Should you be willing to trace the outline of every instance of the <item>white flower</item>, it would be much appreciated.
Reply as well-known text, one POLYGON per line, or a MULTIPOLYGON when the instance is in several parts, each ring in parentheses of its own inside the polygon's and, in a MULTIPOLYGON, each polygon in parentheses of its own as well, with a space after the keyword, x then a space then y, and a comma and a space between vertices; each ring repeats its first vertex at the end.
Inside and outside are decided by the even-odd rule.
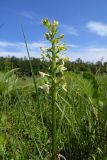
POLYGON ((50 75, 43 72, 40 72, 39 70, 39 74, 41 77, 42 78, 46 77, 44 76, 48 76, 50 75))
POLYGON ((46 48, 44 47, 40 47, 40 50, 43 52, 47 51, 46 50, 46 48))
POLYGON ((69 58, 64 56, 65 55, 62 55, 61 60, 65 61, 64 62, 69 60, 69 58))
POLYGON ((63 63, 62 65, 59 65, 56 71, 56 73, 60 72, 63 73, 63 71, 68 70, 66 69, 68 68, 64 67, 63 63))
POLYGON ((49 85, 48 84, 44 84, 44 85, 38 87, 42 89, 49 94, 49 85))
POLYGON ((54 20, 53 24, 56 26, 60 23, 59 22, 54 20))
POLYGON ((62 60, 62 64, 57 67, 56 73, 61 72, 63 75, 63 71, 67 70, 66 66, 65 68, 64 65, 64 60, 62 60))
POLYGON ((67 160, 63 155, 59 153, 58 155, 58 159, 61 160, 59 159, 67 160))

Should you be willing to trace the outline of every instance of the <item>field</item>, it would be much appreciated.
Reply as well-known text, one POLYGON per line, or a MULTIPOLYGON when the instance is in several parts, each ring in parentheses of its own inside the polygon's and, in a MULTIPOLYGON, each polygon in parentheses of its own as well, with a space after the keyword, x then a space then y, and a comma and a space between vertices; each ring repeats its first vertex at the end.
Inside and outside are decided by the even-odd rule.
MULTIPOLYGON (((94 160, 106 160, 106 132, 107 108, 106 110, 107 101, 106 97, 107 91, 107 75, 98 75, 94 76, 88 73, 83 73, 77 74, 70 72, 66 72, 64 76, 67 85, 65 90, 59 86, 60 87, 57 96, 57 100, 56 104, 57 110, 57 135, 56 139, 57 145, 57 154, 61 154, 68 160, 81 160, 85 159, 94 160)), ((45 93, 42 89, 38 89, 38 93, 36 93, 34 85, 32 78, 28 77, 23 78, 19 78, 14 74, 14 70, 4 73, 0 73, 0 110, 1 108, 0 117, 0 159, 9 160, 37 160, 42 159, 46 160, 51 159, 51 139, 52 135, 51 131, 52 127, 51 116, 51 106, 50 95, 45 93)), ((37 85, 38 86, 48 79, 45 78, 41 79, 39 77, 35 77, 37 85)))

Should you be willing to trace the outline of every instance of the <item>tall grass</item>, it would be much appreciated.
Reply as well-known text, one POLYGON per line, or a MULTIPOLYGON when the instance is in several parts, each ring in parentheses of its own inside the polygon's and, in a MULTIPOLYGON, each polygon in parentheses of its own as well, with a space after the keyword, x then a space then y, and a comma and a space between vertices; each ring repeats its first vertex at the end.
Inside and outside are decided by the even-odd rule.
MULTIPOLYGON (((67 159, 97 159, 106 159, 106 122, 107 119, 105 109, 106 99, 106 95, 102 89, 105 84, 106 88, 106 80, 104 84, 103 80, 102 78, 103 85, 100 80, 99 87, 99 97, 95 98, 92 98, 92 94, 94 89, 91 81, 86 79, 84 79, 82 75, 78 75, 71 73, 66 73, 67 92, 59 90, 57 103, 56 104, 56 109, 57 115, 56 119, 57 131, 56 141, 57 147, 57 153, 64 156, 67 159)), ((1 116, 0 127, 0 153, 1 159, 13 159, 17 160, 22 159, 42 159, 39 152, 40 151, 43 159, 51 159, 51 140, 52 132, 51 128, 52 124, 50 120, 51 118, 50 96, 44 92, 42 92, 39 88, 38 93, 39 91, 41 109, 40 109, 36 100, 35 89, 32 82, 30 85, 21 86, 21 80, 23 85, 24 79, 20 80, 20 85, 17 79, 17 88, 14 87, 14 81, 11 77, 11 84, 7 84, 13 88, 9 92, 4 95, 5 91, 1 89, 0 100, 1 111, 0 118, 1 116), (42 112, 44 127, 41 120, 41 119, 41 110, 42 112), (35 140, 38 146, 39 150, 36 148, 35 140), (22 107, 24 111, 23 114, 22 107), (25 122, 27 118, 27 123, 25 122)), ((38 81, 37 86, 44 84, 38 81)), ((97 78, 98 82, 99 80, 98 76, 97 78)))

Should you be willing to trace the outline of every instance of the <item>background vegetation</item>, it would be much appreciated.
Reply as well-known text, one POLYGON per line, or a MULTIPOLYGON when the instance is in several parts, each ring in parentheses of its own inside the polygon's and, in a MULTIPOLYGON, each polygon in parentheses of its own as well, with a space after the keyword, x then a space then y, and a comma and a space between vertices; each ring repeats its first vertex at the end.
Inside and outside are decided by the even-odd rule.
MULTIPOLYGON (((65 64, 65 68, 66 66, 68 71, 79 72, 81 71, 86 72, 86 71, 90 72, 94 74, 99 73, 107 73, 107 62, 102 63, 102 61, 97 61, 96 63, 86 62, 82 61, 79 57, 78 59, 72 62, 71 61, 67 61, 65 64)), ((19 73, 20 75, 31 76, 31 71, 29 63, 29 61, 26 57, 22 58, 17 58, 13 56, 14 57, 0 57, 0 71, 4 71, 2 72, 15 68, 20 68, 19 73)), ((47 69, 49 65, 49 62, 47 61, 41 61, 41 59, 37 58, 31 58, 31 61, 35 75, 37 75, 39 71, 47 72, 47 69)))

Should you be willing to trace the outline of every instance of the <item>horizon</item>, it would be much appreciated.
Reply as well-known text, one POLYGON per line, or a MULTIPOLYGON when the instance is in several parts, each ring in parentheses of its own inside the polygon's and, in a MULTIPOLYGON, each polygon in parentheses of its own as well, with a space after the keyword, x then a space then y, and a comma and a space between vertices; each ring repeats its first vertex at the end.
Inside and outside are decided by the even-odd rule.
POLYGON ((49 0, 43 1, 41 0, 37 1, 33 0, 27 4, 25 0, 14 1, 12 0, 8 1, 4 0, 5 1, 1 1, 0 10, 0 50, 0 57, 12 56, 19 57, 27 57, 27 54, 22 34, 21 29, 21 24, 23 25, 26 36, 31 57, 40 58, 40 47, 42 46, 47 48, 48 44, 43 36, 44 30, 43 26, 41 24, 41 19, 46 17, 50 20, 59 20, 59 33, 63 33, 65 36, 63 41, 68 49, 65 54, 72 61, 77 60, 75 59, 80 58, 85 61, 95 62, 101 60, 103 56, 103 61, 107 61, 107 44, 106 46, 107 38, 107 23, 106 16, 107 0, 101 0, 97 1, 97 0, 86 2, 86 0, 82 0, 79 2, 78 0, 58 1, 55 0, 50 2, 49 0))

